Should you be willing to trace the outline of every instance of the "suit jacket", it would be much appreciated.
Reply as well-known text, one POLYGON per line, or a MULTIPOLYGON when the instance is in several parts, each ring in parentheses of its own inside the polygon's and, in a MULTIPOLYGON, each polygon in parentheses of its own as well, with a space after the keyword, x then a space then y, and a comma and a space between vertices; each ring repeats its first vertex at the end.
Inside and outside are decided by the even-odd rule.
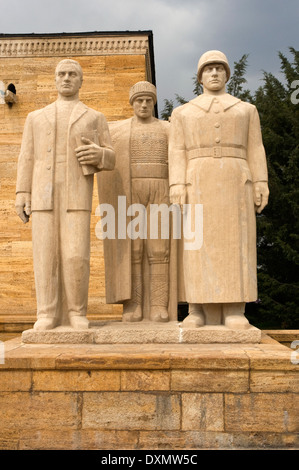
MULTIPOLYGON (((53 202, 54 185, 56 116, 56 102, 31 113, 26 118, 18 164, 16 192, 26 192, 31 193, 31 210, 53 210, 53 202)), ((106 120, 103 114, 92 109, 79 101, 74 108, 70 118, 67 136, 67 151, 66 160, 67 164, 66 175, 67 210, 91 210, 92 204, 93 182, 94 178, 92 174, 85 176, 75 154, 75 148, 79 146, 76 142, 76 136, 92 131, 98 134, 99 145, 103 147, 102 156, 102 161, 98 168, 95 168, 95 172, 105 169, 110 170, 114 168, 115 157, 106 120)))

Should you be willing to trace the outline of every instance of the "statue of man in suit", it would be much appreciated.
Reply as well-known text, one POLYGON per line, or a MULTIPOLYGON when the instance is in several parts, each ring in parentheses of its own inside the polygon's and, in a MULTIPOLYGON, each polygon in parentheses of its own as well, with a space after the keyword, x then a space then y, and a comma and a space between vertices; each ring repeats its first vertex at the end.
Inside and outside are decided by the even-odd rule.
POLYGON ((58 97, 55 102, 39 110, 29 113, 25 124, 18 164, 16 192, 16 211, 25 224, 32 214, 32 237, 37 306, 37 320, 33 328, 37 330, 49 330, 61 324, 68 324, 75 329, 88 329, 88 321, 86 317, 88 293, 90 254, 90 217, 92 201, 94 173, 114 168, 115 157, 106 120, 103 114, 87 107, 78 98, 83 79, 82 69, 79 63, 69 58, 58 62, 55 74, 58 97))

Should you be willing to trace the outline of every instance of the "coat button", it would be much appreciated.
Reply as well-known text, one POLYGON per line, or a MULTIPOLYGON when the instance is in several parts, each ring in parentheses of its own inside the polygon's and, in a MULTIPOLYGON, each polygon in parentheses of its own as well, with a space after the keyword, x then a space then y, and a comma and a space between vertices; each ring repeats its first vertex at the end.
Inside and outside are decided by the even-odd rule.
POLYGON ((47 170, 50 170, 51 168, 51 166, 49 164, 47 167, 47 170))
POLYGON ((214 126, 215 128, 219 128, 220 127, 220 123, 218 122, 216 122, 214 126))
POLYGON ((215 141, 216 143, 220 143, 220 138, 216 138, 215 141))

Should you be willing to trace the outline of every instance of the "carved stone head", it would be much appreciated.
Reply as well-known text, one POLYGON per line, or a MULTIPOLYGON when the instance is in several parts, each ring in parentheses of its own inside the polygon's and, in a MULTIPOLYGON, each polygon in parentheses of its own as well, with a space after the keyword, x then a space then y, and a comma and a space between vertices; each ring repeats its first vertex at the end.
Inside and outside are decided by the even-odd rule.
POLYGON ((229 65, 228 60, 225 54, 220 51, 216 50, 212 50, 204 53, 200 58, 198 63, 197 74, 198 82, 202 84, 202 73, 205 66, 211 64, 215 63, 216 64, 222 64, 224 67, 226 71, 226 82, 229 80, 230 76, 230 69, 229 65))

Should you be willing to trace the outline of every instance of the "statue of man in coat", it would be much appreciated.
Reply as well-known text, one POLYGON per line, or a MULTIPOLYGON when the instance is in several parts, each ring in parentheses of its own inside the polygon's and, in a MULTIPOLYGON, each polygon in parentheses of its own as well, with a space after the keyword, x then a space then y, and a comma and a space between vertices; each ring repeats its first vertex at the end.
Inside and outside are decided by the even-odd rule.
POLYGON ((16 211, 25 224, 32 214, 32 232, 33 256, 37 303, 37 320, 33 327, 38 330, 47 330, 66 323, 75 329, 86 329, 89 325, 86 316, 88 295, 90 248, 90 218, 92 203, 94 172, 114 169, 115 157, 106 120, 103 114, 87 107, 78 98, 83 79, 82 69, 79 63, 69 58, 58 62, 55 73, 55 79, 58 96, 56 101, 42 109, 30 113, 27 117, 24 130, 18 164, 16 192, 16 211))
POLYGON ((203 86, 203 94, 174 110, 171 119, 169 150, 169 167, 170 201, 175 204, 201 204, 203 209, 203 243, 200 249, 183 253, 183 273, 185 292, 185 300, 189 305, 189 312, 182 325, 189 327, 198 327, 206 325, 221 324, 234 329, 245 329, 249 327, 249 323, 244 314, 245 303, 257 300, 256 231, 255 211, 260 213, 268 202, 267 166, 261 133, 259 117, 256 107, 226 93, 225 85, 230 76, 230 67, 226 56, 222 52, 213 50, 202 55, 198 64, 198 80, 203 86))
POLYGON ((98 179, 99 198, 102 208, 105 202, 115 210, 116 228, 115 238, 104 237, 104 247, 106 282, 106 303, 123 303, 123 322, 139 322, 143 320, 157 322, 165 322, 177 319, 176 290, 176 272, 174 241, 167 236, 163 238, 154 225, 151 218, 153 208, 160 206, 169 207, 168 155, 169 122, 157 119, 154 115, 154 108, 156 101, 156 87, 148 81, 140 81, 132 86, 129 93, 129 101, 135 114, 132 118, 109 123, 111 137, 116 156, 115 169, 105 178, 99 174, 98 179), (142 211, 137 218, 140 222, 139 233, 128 233, 137 208, 142 211), (157 230, 157 237, 150 236, 152 227, 157 230), (124 221, 124 231, 122 226, 124 221))

